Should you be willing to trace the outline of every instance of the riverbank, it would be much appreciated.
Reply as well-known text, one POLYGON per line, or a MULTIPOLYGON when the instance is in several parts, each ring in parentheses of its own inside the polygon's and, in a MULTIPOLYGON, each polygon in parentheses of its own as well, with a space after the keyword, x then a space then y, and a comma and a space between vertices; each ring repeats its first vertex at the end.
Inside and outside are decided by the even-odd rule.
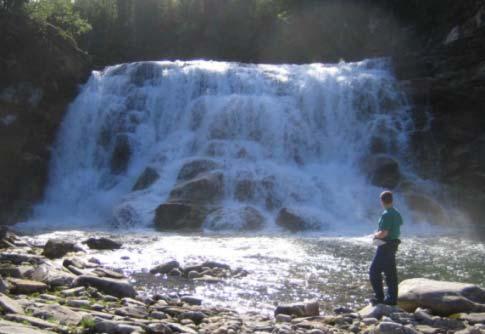
MULTIPOLYGON (((105 238, 78 238, 76 242, 69 242, 69 238, 45 240, 41 237, 19 237, 6 233, 0 254, 0 270, 3 286, 0 301, 3 315, 0 324, 0 333, 10 333, 21 330, 27 333, 277 333, 420 333, 442 333, 446 332, 477 333, 484 329, 480 315, 454 316, 454 319, 432 315, 420 309, 409 313, 397 308, 382 307, 365 309, 344 307, 335 302, 318 299, 318 303, 306 302, 290 306, 281 304, 273 307, 271 315, 264 311, 246 310, 216 304, 196 295, 184 293, 182 289, 174 285, 170 288, 167 280, 157 282, 167 285, 160 294, 144 288, 127 271, 111 266, 107 267, 99 260, 131 246, 117 240, 105 238)), ((216 283, 227 280, 238 280, 253 273, 216 261, 206 261, 190 267, 162 256, 160 264, 144 275, 152 275, 155 283, 157 278, 170 276, 172 281, 181 280, 186 285, 201 281, 217 290, 224 286, 216 283)), ((222 293, 231 299, 230 288, 223 289, 222 293)), ((294 302, 301 302, 304 298, 294 297, 294 302)))

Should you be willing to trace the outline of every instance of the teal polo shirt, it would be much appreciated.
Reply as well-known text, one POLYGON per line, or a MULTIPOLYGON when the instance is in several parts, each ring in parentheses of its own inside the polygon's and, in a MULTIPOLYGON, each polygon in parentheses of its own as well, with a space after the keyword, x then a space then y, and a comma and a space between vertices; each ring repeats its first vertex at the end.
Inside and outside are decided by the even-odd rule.
POLYGON ((387 209, 383 212, 379 221, 379 231, 384 230, 388 231, 388 234, 385 240, 392 240, 399 239, 400 235, 400 227, 403 223, 401 215, 397 210, 392 207, 387 209))

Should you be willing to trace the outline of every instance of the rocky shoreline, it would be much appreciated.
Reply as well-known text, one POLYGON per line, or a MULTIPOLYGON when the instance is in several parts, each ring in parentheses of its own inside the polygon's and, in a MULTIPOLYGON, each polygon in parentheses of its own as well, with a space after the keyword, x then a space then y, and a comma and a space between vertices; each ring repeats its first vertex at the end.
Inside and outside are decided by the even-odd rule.
MULTIPOLYGON (((86 248, 103 251, 123 247, 118 241, 105 238, 90 238, 79 244, 53 238, 43 245, 32 245, 27 239, 18 237, 10 232, 3 230, 0 245, 0 333, 25 333, 29 334, 66 333, 220 333, 417 333, 453 333, 466 334, 485 333, 485 290, 475 285, 418 279, 402 281, 400 288, 400 308, 383 305, 368 306, 359 311, 335 306, 334 311, 329 313, 321 313, 318 300, 285 305, 278 305, 274 311, 274 316, 256 312, 244 312, 224 307, 206 305, 202 299, 189 295, 180 295, 175 292, 148 296, 139 293, 125 276, 114 268, 105 268, 94 256, 87 261, 76 256, 86 248)), ((252 274, 240 268, 234 269, 222 263, 207 261, 195 266, 182 267, 177 261, 171 260, 151 269, 151 273, 207 282, 217 281, 252 274)))

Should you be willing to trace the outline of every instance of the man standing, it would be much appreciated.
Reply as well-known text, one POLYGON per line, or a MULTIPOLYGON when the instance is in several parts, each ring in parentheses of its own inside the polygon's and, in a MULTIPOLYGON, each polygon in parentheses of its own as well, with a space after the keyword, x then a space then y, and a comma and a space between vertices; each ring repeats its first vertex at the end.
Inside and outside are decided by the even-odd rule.
POLYGON ((378 231, 374 234, 374 238, 379 245, 377 249, 371 265, 369 273, 370 279, 375 295, 371 300, 372 305, 382 303, 392 305, 397 305, 398 289, 398 282, 395 256, 400 242, 399 238, 400 234, 400 227, 403 223, 401 215, 393 206, 393 194, 389 191, 385 191, 379 196, 384 210, 379 221, 378 231), (384 273, 387 287, 387 295, 384 299, 382 273, 384 273))

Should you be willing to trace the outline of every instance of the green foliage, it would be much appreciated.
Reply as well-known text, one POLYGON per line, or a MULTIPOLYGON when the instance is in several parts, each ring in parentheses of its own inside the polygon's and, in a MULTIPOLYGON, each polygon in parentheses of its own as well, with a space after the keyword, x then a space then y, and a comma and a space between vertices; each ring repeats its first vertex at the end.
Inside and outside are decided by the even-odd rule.
POLYGON ((94 319, 88 316, 84 317, 83 317, 79 325, 81 327, 85 329, 92 329, 94 328, 96 324, 94 319))
POLYGON ((41 22, 47 22, 58 27, 74 38, 78 38, 82 35, 91 30, 91 25, 84 19, 80 16, 78 12, 74 10, 74 6, 72 0, 39 0, 30 2, 27 7, 27 11, 32 18, 41 22))
MULTIPOLYGON (((452 12, 450 5, 460 11, 459 2, 451 0, 218 0, 32 0, 27 4, 28 13, 38 21, 47 22, 59 27, 75 39, 82 48, 91 54, 96 65, 100 66, 122 62, 153 59, 186 59, 203 58, 249 62, 300 62, 354 60, 375 56, 387 56, 402 52, 403 48, 417 45, 424 40, 422 32, 436 31, 440 37, 447 28, 442 22, 450 19, 444 16, 452 12)), ((0 0, 0 6, 7 8, 20 8, 29 0, 0 0)))
POLYGON ((24 7, 28 0, 0 0, 0 12, 17 12, 21 11, 24 7))

